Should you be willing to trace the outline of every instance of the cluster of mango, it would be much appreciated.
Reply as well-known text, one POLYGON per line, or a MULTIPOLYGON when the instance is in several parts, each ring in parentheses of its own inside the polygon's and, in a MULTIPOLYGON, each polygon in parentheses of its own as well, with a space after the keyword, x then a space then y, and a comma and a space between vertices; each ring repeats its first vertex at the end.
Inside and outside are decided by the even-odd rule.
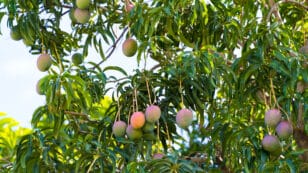
MULTIPOLYGON (((155 127, 155 123, 160 119, 161 115, 161 110, 159 106, 155 105, 150 105, 146 108, 145 113, 144 113, 140 111, 134 112, 130 117, 130 123, 128 126, 126 122, 125 122, 121 120, 115 121, 112 128, 113 133, 115 137, 125 137, 125 133, 129 139, 134 140, 142 138, 143 134, 146 134, 146 136, 151 136, 155 138, 154 131, 155 127)), ((193 115, 192 111, 186 108, 184 108, 177 112, 176 119, 176 121, 177 125, 181 128, 186 128, 190 125, 192 124, 193 119, 193 115)))
POLYGON ((285 140, 289 138, 293 133, 293 129, 292 125, 289 121, 285 120, 282 120, 282 118, 281 113, 279 109, 269 109, 265 114, 265 123, 271 130, 271 128, 275 128, 275 133, 276 131, 277 136, 274 134, 269 134, 265 135, 262 141, 262 145, 264 149, 272 154, 276 154, 276 155, 280 154, 282 148, 280 140, 285 140))

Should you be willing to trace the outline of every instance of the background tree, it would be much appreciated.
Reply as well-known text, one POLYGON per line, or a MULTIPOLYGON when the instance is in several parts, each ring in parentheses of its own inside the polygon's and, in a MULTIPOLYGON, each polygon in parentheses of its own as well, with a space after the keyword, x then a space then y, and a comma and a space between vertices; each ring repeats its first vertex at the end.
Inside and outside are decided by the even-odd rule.
POLYGON ((183 172, 298 172, 307 170, 308 94, 308 73, 307 66, 308 46, 306 33, 308 29, 307 1, 275 0, 244 1, 240 0, 203 1, 199 0, 155 0, 147 2, 142 1, 86 0, 0 0, 1 17, 6 16, 12 39, 23 41, 31 54, 38 54, 38 70, 49 72, 37 85, 38 93, 46 95, 46 104, 39 107, 34 113, 32 119, 33 133, 23 136, 16 148, 16 159, 11 170, 15 172, 183 172), (139 63, 131 75, 117 66, 102 66, 122 42, 123 56, 137 56, 137 61, 155 59, 158 64, 149 69, 139 63), (142 115, 149 105, 158 105, 161 113, 157 122, 151 124, 142 115), (273 126, 263 119, 269 111, 277 112, 278 120, 273 126), (279 121, 285 121, 291 124, 291 130, 277 130, 279 121), (97 62, 92 62, 87 59, 88 53, 92 49, 97 51, 97 62), (115 131, 113 124, 120 120, 126 123, 115 131), (64 20, 70 18, 70 28, 63 27, 64 20), (109 75, 108 71, 120 72, 121 77, 109 75), (177 113, 184 108, 186 113, 177 113), (138 116, 130 116, 138 112, 138 116))
POLYGON ((17 121, 11 118, 7 117, 6 116, 5 118, 6 114, 2 112, 0 112, 0 130, 1 128, 0 135, 0 166, 1 172, 7 172, 7 171, 12 169, 13 167, 13 163, 15 159, 15 154, 14 149, 18 142, 20 138, 24 135, 31 133, 31 129, 24 128, 19 126, 17 121))

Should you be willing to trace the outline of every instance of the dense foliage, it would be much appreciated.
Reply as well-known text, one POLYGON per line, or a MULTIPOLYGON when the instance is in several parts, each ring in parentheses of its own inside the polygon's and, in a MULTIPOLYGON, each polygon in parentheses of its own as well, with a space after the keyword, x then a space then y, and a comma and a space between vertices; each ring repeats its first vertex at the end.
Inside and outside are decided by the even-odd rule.
MULTIPOLYGON (((5 172, 161 172, 300 172, 308 169, 307 137, 308 129, 308 41, 305 47, 308 30, 308 1, 266 0, 249 1, 239 0, 214 0, 210 1, 198 0, 169 0, 137 1, 91 0, 89 6, 73 0, 1 0, 0 5, 0 17, 6 16, 8 25, 13 40, 22 40, 31 54, 49 54, 53 63, 49 66, 49 57, 38 67, 49 72, 38 83, 38 93, 46 95, 46 104, 37 108, 32 117, 33 132, 22 137, 16 146, 14 160, 10 160, 12 166, 6 167, 5 172), (141 139, 133 140, 127 137, 115 137, 112 132, 113 123, 118 120, 129 123, 132 112, 143 111, 151 104, 159 105, 161 112, 161 116, 153 131, 144 133, 141 139), (276 108, 280 111, 283 119, 290 121, 294 129, 292 136, 281 140, 282 150, 274 153, 266 151, 262 146, 262 138, 268 134, 275 135, 275 128, 267 126, 264 122, 265 111, 276 108), (117 66, 102 66, 110 58, 116 47, 120 47, 126 38, 133 38, 138 43, 136 56, 138 61, 152 59, 158 63, 149 68, 140 63, 131 74, 117 66), (194 112, 194 120, 188 128, 179 128, 176 122, 177 112, 184 107, 194 112), (97 51, 96 61, 92 62, 88 59, 89 51, 97 51), (79 59, 72 60, 71 55, 83 52, 79 59), (154 153, 164 153, 162 158, 154 159, 154 153), (120 73, 120 78, 109 72, 120 73), (65 25, 68 20, 71 25, 65 25)), ((134 46, 127 54, 134 55, 134 46)))

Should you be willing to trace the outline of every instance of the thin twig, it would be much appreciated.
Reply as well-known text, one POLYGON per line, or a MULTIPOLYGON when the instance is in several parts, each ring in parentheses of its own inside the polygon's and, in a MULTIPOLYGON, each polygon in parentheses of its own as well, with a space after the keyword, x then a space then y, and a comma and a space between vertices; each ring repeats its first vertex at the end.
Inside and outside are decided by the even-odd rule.
POLYGON ((87 172, 88 173, 90 172, 96 161, 99 157, 95 156, 94 155, 94 159, 88 169, 87 172))
MULTIPOLYGON (((157 123, 157 141, 160 141, 160 124, 158 120, 157 123)), ((156 146, 156 150, 159 150, 159 142, 157 142, 155 146, 156 146)))
POLYGON ((54 57, 58 60, 56 61, 59 62, 60 73, 63 73, 64 71, 64 65, 62 60, 61 59, 60 55, 57 50, 58 50, 56 45, 53 41, 52 43, 54 44, 52 44, 55 50, 55 56, 57 57, 54 57))
POLYGON ((108 50, 111 49, 107 56, 106 57, 106 58, 101 61, 97 64, 96 65, 95 67, 100 65, 108 59, 109 59, 111 55, 112 55, 116 48, 118 43, 124 35, 125 33, 128 29, 128 27, 125 27, 120 35, 114 43, 108 50))
MULTIPOLYGON (((128 122, 127 121, 128 125, 130 125, 130 121, 131 113, 131 109, 129 109, 129 111, 127 115, 128 116, 127 120, 128 122)), ((133 107, 133 109, 134 109, 134 108, 133 107)))
POLYGON ((172 150, 171 146, 172 144, 172 143, 169 131, 168 126, 166 122, 164 122, 166 130, 168 142, 167 144, 169 149, 171 149, 172 150))
POLYGON ((183 93, 182 80, 181 75, 180 77, 180 81, 179 85, 181 86, 179 86, 180 90, 181 101, 181 108, 184 108, 182 106, 184 106, 184 102, 183 93))
MULTIPOLYGON (((271 77, 270 79, 270 85, 271 91, 271 95, 273 95, 274 105, 275 106, 276 104, 276 107, 280 110, 286 115, 288 120, 290 120, 290 118, 288 117, 290 117, 288 113, 281 107, 280 106, 278 102, 277 101, 275 92, 273 82, 271 77)), ((271 105, 273 104, 271 103, 270 103, 271 105)))
POLYGON ((137 93, 138 95, 137 90, 137 88, 134 88, 134 92, 135 104, 136 108, 135 106, 136 110, 137 113, 138 110, 138 102, 137 98, 138 100, 137 93))
POLYGON ((151 94, 149 85, 149 81, 148 81, 147 77, 145 77, 147 90, 149 99, 149 104, 152 105, 151 94))
MULTIPOLYGON (((273 81, 271 77, 270 79, 270 83, 271 95, 273 96, 274 104, 274 105, 279 106, 277 102, 274 88, 273 83, 273 81)), ((271 105, 273 104, 271 103, 270 103, 271 105)))
POLYGON ((69 9, 73 8, 73 6, 69 5, 62 4, 61 6, 64 8, 68 8, 69 9))
POLYGON ((64 111, 65 114, 69 114, 70 115, 84 117, 87 121, 92 122, 96 122, 98 121, 94 121, 89 119, 89 115, 84 113, 75 112, 71 111, 64 111))
POLYGON ((116 114, 115 121, 116 123, 116 121, 120 121, 121 120, 120 115, 121 107, 119 102, 119 98, 117 101, 118 110, 116 114))
POLYGON ((64 113, 76 116, 82 116, 88 118, 88 114, 76 112, 70 111, 64 111, 64 113))
POLYGON ((268 109, 272 106, 270 106, 268 105, 267 100, 266 94, 264 90, 265 89, 262 89, 262 93, 263 99, 267 110, 268 109))

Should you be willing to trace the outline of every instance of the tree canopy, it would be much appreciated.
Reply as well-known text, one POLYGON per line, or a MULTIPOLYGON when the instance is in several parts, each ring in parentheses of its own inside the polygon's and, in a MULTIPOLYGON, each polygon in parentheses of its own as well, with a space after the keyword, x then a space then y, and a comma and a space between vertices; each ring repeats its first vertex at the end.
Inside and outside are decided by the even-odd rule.
MULTIPOLYGON (((4 172, 168 172, 303 172, 308 170, 308 103, 308 2, 291 0, 259 0, 255 1, 233 0, 154 0, 150 1, 90 0, 0 0, 0 22, 7 22, 13 40, 22 41, 30 53, 38 57, 38 72, 45 72, 46 76, 39 80, 36 88, 38 92, 46 97, 46 103, 36 109, 32 116, 32 131, 22 136, 14 148, 14 156, 10 163, 0 164, 4 172), (117 65, 104 66, 118 46, 123 52, 123 59, 135 56, 138 63, 131 74, 117 65), (96 51, 95 57, 89 58, 89 51, 96 51), (147 64, 149 59, 155 60, 156 64, 147 64), (149 110, 152 105, 158 106, 159 110, 153 107, 149 110)), ((3 147, 0 142, 0 155, 3 147)))

